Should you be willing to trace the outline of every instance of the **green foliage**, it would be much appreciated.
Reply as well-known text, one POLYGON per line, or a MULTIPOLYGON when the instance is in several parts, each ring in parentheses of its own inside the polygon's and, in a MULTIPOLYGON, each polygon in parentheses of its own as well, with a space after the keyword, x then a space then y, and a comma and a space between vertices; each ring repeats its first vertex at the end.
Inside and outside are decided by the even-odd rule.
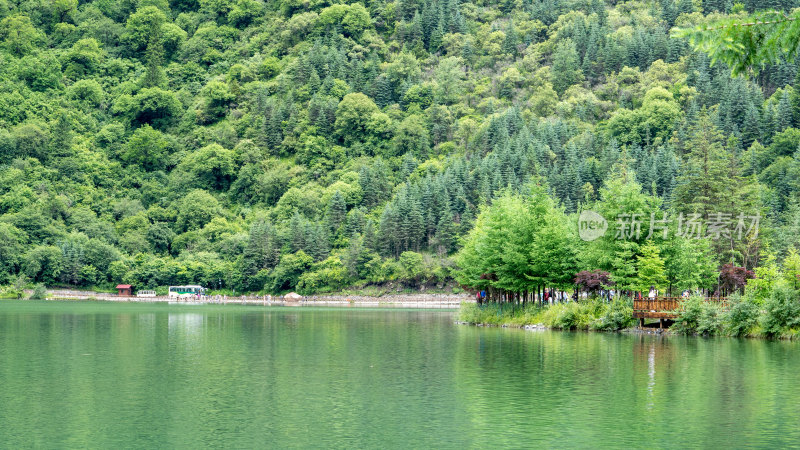
POLYGON ((771 294, 764 304, 765 313, 760 320, 764 334, 768 336, 778 336, 785 332, 800 326, 800 299, 796 290, 785 287, 777 287, 771 294))
POLYGON ((758 325, 759 317, 759 306, 751 296, 742 296, 736 295, 729 298, 729 309, 723 320, 726 332, 733 336, 746 336, 758 325))
POLYGON ((215 121, 225 114, 230 102, 234 99, 234 95, 231 93, 227 84, 220 81, 212 81, 206 85, 202 92, 204 99, 204 104, 201 112, 198 116, 198 120, 202 123, 209 123, 215 121))
POLYGON ((568 87, 581 81, 583 77, 579 64, 579 57, 576 46, 572 40, 568 39, 558 44, 552 56, 553 61, 552 66, 553 73, 558 75, 553 77, 552 81, 554 90, 561 95, 565 92, 568 87))
POLYGON ((222 209, 217 199, 204 190, 197 189, 188 193, 179 204, 176 221, 177 228, 182 231, 195 230, 200 228, 209 222, 214 218, 222 214, 222 209))
POLYGON ((0 38, 3 42, 4 47, 9 53, 20 56, 31 52, 42 39, 42 35, 34 26, 30 18, 25 15, 17 14, 3 18, 0 22, 0 38))
POLYGON ((162 168, 166 157, 169 143, 160 132, 145 124, 144 126, 136 130, 131 137, 120 156, 121 160, 126 163, 140 166, 146 170, 156 170, 162 168))
POLYGON ((688 334, 714 335, 720 331, 722 327, 722 310, 720 305, 716 302, 705 301, 701 296, 693 296, 682 302, 682 309, 673 327, 676 331, 688 334))
POLYGON ((650 145, 656 137, 664 141, 669 139, 681 116, 680 106, 673 99, 673 94, 658 86, 646 94, 641 108, 633 110, 620 109, 608 123, 609 130, 621 143, 643 145, 650 145))
MULTIPOLYGON (((301 250, 293 254, 285 254, 281 257, 280 261, 270 275, 270 277, 268 289, 274 292, 283 292, 294 289, 299 283, 306 272, 312 267, 313 259, 301 250)), ((314 288, 312 275, 307 275, 303 285, 309 289, 314 288)))
POLYGON ((679 28, 672 31, 675 36, 688 38, 691 44, 698 50, 709 54, 714 62, 719 61, 729 65, 734 74, 750 72, 758 73, 763 65, 775 62, 782 58, 792 59, 796 54, 788 49, 796 49, 800 41, 800 30, 797 23, 797 11, 790 15, 780 11, 761 11, 754 15, 742 15, 699 25, 693 28, 679 28))
POLYGON ((596 313, 599 308, 594 303, 572 303, 563 304, 547 308, 543 316, 545 324, 553 328, 566 330, 579 329, 586 330, 593 323, 597 316, 596 313))
POLYGON ((36 284, 32 293, 29 298, 29 300, 42 300, 46 299, 46 289, 44 285, 45 284, 39 283, 37 284, 36 284))
POLYGON ((64 75, 74 79, 83 78, 96 72, 100 67, 104 54, 98 41, 92 38, 78 40, 74 45, 71 50, 64 58, 64 75))
MULTIPOLYGON (((609 222, 609 228, 605 235, 598 239, 587 243, 584 250, 581 254, 584 266, 609 272, 618 289, 636 289, 642 282, 637 271, 637 256, 642 254, 640 248, 646 241, 650 231, 642 229, 641 222, 648 220, 652 215, 657 218, 663 214, 658 211, 660 199, 643 193, 639 184, 633 180, 627 172, 623 172, 606 181, 605 186, 600 189, 601 200, 591 207, 609 222), (612 221, 620 221, 623 225, 614 226, 612 221), (636 225, 634 217, 638 218, 640 225, 636 225)), ((652 247, 648 247, 651 254, 639 261, 639 266, 645 265, 648 272, 643 280, 652 284, 661 280, 662 266, 659 262, 660 258, 652 247)))
POLYGON ((764 264, 755 270, 755 279, 749 281, 746 290, 747 294, 752 294, 755 300, 760 303, 771 296, 774 290, 779 284, 783 277, 778 266, 774 255, 769 255, 764 264))
POLYGON ((236 174, 234 160, 234 155, 232 151, 224 148, 218 144, 210 144, 186 156, 177 168, 178 172, 185 175, 187 185, 200 188, 204 187, 219 190, 227 189, 236 174))
MULTIPOLYGON (((546 286, 569 288, 577 270, 610 271, 619 291, 655 284, 668 289, 712 288, 721 264, 765 268, 749 289, 765 300, 778 284, 794 285, 796 260, 790 253, 798 234, 798 97, 794 65, 781 61, 761 66, 759 78, 735 79, 678 39, 669 41, 663 30, 721 17, 694 12, 688 2, 594 2, 417 3, 228 0, 57 1, 33 3, 0 2, 0 239, 0 283, 28 275, 33 283, 80 285, 127 282, 149 287, 186 283, 208 283, 243 290, 291 286, 308 293, 357 286, 368 288, 452 286, 454 275, 467 286, 486 287, 499 295, 529 293, 546 286), (673 223, 666 238, 648 236, 648 218, 714 212, 762 216, 760 233, 750 230, 741 237, 682 239, 673 223), (611 225, 605 237, 589 243, 577 239, 574 214, 589 208, 604 215, 611 225), (642 233, 634 239, 615 239, 618 214, 641 214, 642 233), (311 259, 300 275, 274 274, 282 258, 302 252, 311 259)), ((769 29, 761 24, 731 34, 769 29)), ((791 44, 789 27, 779 43, 791 44)))
POLYGON ((297 283, 297 289, 302 293, 307 294, 338 290, 345 287, 349 278, 346 269, 339 258, 334 256, 330 256, 324 260, 311 266, 309 270, 301 274, 297 283))
POLYGON ((632 302, 628 299, 624 298, 616 298, 613 302, 609 304, 604 315, 599 320, 592 323, 591 328, 596 330, 613 331, 625 329, 634 325, 632 302))
POLYGON ((372 100, 364 94, 358 93, 352 93, 344 96, 337 108, 336 113, 335 129, 338 136, 347 144, 351 144, 355 142, 363 142, 369 135, 370 131, 369 121, 371 117, 379 112, 378 108, 372 100))
POLYGON ((529 304, 524 306, 494 303, 482 305, 471 303, 462 303, 457 320, 474 324, 499 325, 509 326, 541 325, 551 328, 569 330, 618 330, 626 328, 633 324, 632 311, 631 305, 622 300, 609 304, 594 300, 580 303, 560 303, 542 307, 536 304, 529 304))
POLYGON ((563 211, 556 207, 540 186, 531 186, 531 196, 512 195, 508 193, 497 199, 490 207, 483 209, 477 219, 475 227, 469 234, 457 259, 461 270, 456 277, 461 284, 480 288, 493 287, 512 292, 534 291, 538 287, 550 285, 565 285, 571 283, 571 277, 575 272, 574 238, 569 231, 563 211))
POLYGON ((658 247, 651 241, 649 241, 639 249, 641 253, 637 258, 637 284, 636 289, 643 292, 647 291, 652 287, 658 290, 663 290, 666 281, 664 261, 660 256, 658 247))

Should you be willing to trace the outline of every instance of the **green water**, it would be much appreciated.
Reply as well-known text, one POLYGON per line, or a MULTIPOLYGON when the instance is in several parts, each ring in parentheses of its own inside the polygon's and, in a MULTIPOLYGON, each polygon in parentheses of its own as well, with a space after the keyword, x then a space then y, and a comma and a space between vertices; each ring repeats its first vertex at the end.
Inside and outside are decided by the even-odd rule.
POLYGON ((314 309, 1 301, 0 306, 0 447, 196 448, 201 447, 530 447, 779 447, 800 445, 800 349, 796 343, 741 340, 488 329, 455 325, 453 312, 394 310, 314 309))

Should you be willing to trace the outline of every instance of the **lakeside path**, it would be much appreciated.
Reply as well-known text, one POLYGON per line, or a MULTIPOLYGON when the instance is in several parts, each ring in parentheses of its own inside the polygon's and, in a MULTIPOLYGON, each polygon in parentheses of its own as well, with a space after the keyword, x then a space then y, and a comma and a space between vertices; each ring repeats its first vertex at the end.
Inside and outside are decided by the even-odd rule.
POLYGON ((300 299, 287 299, 275 296, 270 301, 261 296, 249 295, 223 298, 215 296, 209 296, 202 299, 180 300, 163 296, 152 297, 120 296, 114 294, 67 290, 47 290, 47 300, 90 300, 120 302, 157 303, 166 303, 178 305, 226 304, 239 305, 305 307, 356 307, 458 309, 462 302, 474 302, 470 295, 462 294, 436 294, 432 293, 398 294, 393 294, 375 297, 357 295, 305 296, 300 299))

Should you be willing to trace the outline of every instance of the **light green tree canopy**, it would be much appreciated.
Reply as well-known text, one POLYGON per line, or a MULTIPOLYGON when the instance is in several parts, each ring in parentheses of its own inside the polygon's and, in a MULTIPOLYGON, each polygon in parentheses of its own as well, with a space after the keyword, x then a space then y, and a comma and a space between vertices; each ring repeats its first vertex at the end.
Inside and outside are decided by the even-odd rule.
POLYGON ((796 57, 800 41, 800 10, 796 10, 789 14, 781 11, 765 11, 750 15, 741 14, 721 20, 707 22, 691 27, 679 27, 672 30, 672 36, 687 38, 695 49, 708 54, 714 62, 720 61, 730 66, 733 74, 757 74, 765 64, 773 63, 785 58, 791 61, 796 57))

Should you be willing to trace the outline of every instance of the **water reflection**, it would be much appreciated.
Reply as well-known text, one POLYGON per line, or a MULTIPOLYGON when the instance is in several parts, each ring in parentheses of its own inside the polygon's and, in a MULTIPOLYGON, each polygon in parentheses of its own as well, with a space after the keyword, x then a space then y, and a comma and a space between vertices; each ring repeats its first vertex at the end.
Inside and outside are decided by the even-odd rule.
POLYGON ((7 446, 178 447, 348 446, 353 447, 631 447, 654 446, 693 447, 787 446, 800 441, 800 391, 794 375, 800 370, 796 343, 612 334, 544 332, 454 326, 452 314, 433 311, 340 310, 228 308, 180 310, 148 307, 126 311, 106 306, 48 306, 20 306, 19 311, 0 309, 0 442, 7 446))
POLYGON ((204 320, 206 316, 202 314, 192 313, 168 313, 168 327, 170 332, 170 336, 197 336, 202 333, 204 320))

